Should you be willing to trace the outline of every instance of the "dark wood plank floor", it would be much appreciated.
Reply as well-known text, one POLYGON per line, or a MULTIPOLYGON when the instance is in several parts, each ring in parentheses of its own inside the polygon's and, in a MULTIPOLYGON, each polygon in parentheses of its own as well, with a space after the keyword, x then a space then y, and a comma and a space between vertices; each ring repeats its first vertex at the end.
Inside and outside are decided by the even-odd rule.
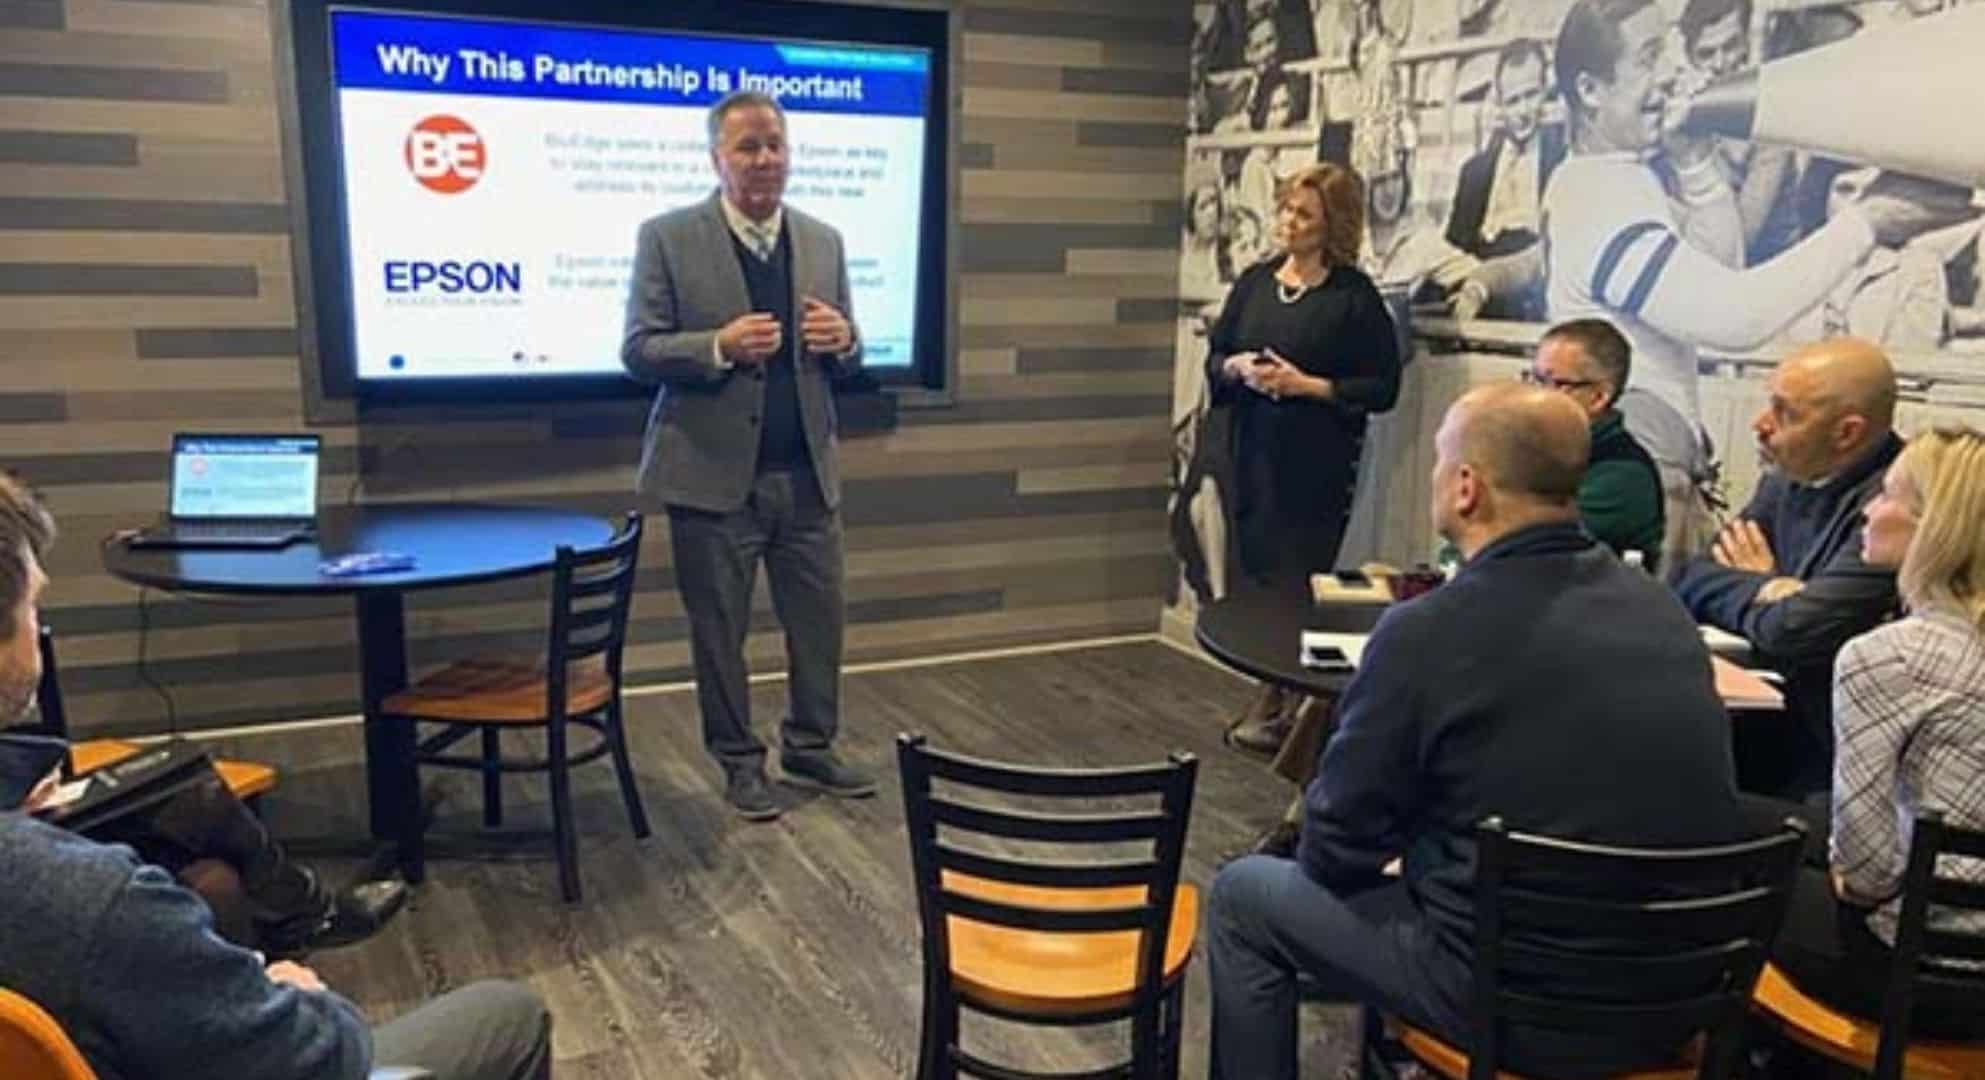
MULTIPOLYGON (((473 842, 470 851, 435 862, 407 912, 376 940, 313 959, 325 980, 383 1020, 446 988, 493 975, 526 980, 551 1003, 560 1077, 873 1078, 909 1076, 914 1064, 921 960, 891 738, 900 730, 924 730, 938 746, 1009 760, 1092 766, 1153 760, 1178 747, 1202 758, 1185 876, 1207 886, 1222 855, 1274 820, 1289 792, 1259 764, 1221 746, 1220 731, 1251 695, 1244 680, 1154 642, 851 675, 845 680, 843 752, 884 779, 879 797, 850 802, 787 794, 789 811, 773 825, 741 823, 719 801, 715 770, 702 753, 693 695, 672 693, 629 699, 632 748, 655 835, 634 841, 604 761, 575 776, 585 903, 561 903, 548 844, 543 786, 523 778, 510 781, 505 830, 479 836, 479 786, 468 774, 444 778, 437 832, 473 842)), ((237 739, 226 749, 279 763, 286 773, 266 812, 279 833, 359 832, 364 799, 356 728, 237 739)), ((968 1019, 967 1044, 1034 1068, 1076 1069, 1122 1048, 1122 1029, 1076 1034, 968 1019)), ((1346 1060, 1349 1020, 1341 1010, 1305 1008, 1306 1076, 1339 1076, 1346 1060)), ((1203 960, 1195 962, 1188 994, 1185 1076, 1205 1076, 1208 1002, 1203 960)), ((753 693, 761 733, 771 730, 783 706, 784 685, 771 682, 753 693)), ((335 876, 357 864, 318 859, 335 876)))

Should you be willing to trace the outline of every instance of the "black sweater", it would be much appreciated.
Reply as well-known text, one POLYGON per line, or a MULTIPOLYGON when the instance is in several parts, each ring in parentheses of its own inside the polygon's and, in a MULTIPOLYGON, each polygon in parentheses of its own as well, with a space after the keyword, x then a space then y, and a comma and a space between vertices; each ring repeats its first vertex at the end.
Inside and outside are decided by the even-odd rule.
MULTIPOLYGON (((1592 842, 1636 846, 1685 846, 1725 842, 1740 836, 1727 715, 1715 690, 1705 647, 1687 613, 1656 580, 1622 563, 1573 523, 1535 527, 1505 537, 1478 551, 1451 583, 1387 611, 1370 638, 1307 796, 1298 857, 1311 879, 1342 894, 1378 885, 1386 862, 1402 855, 1404 884, 1432 930, 1422 970, 1464 1016, 1473 927, 1474 825, 1500 814, 1513 830, 1592 842)), ((1651 1031, 1640 1045, 1513 1032, 1508 1049, 1523 1070, 1566 1075, 1657 1057, 1678 1043, 1651 1031)), ((1632 996, 1631 984, 1593 990, 1632 996)))
POLYGON ((1209 336, 1207 371, 1213 404, 1233 406, 1231 458, 1238 473, 1236 491, 1271 493, 1277 516, 1296 521, 1335 521, 1347 508, 1368 413, 1390 410, 1399 392, 1400 363, 1393 323, 1382 298, 1368 276, 1350 266, 1333 267, 1324 281, 1292 304, 1279 301, 1275 271, 1280 259, 1269 259, 1250 268, 1237 279, 1209 336), (1335 401, 1272 400, 1223 375, 1222 364, 1231 353, 1272 349, 1306 373, 1334 381, 1335 401))
POLYGON ((794 306, 789 229, 782 226, 776 247, 768 260, 756 257, 732 234, 733 249, 746 283, 753 311, 771 313, 780 323, 782 346, 777 354, 767 360, 757 374, 766 380, 757 467, 759 472, 792 470, 810 463, 798 399, 795 358, 801 350, 800 318, 794 306))

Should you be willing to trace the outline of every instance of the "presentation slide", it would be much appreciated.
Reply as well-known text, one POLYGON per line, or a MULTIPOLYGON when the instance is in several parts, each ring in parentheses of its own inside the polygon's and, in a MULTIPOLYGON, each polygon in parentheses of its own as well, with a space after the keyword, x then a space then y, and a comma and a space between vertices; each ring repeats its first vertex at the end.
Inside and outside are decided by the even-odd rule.
POLYGON ((330 16, 357 376, 368 381, 617 374, 628 284, 638 224, 657 213, 706 199, 716 188, 705 125, 708 107, 731 90, 750 87, 774 95, 788 113, 790 169, 787 203, 836 226, 846 243, 853 309, 871 367, 906 366, 913 363, 930 56, 919 49, 574 28, 535 23, 333 10, 330 16))

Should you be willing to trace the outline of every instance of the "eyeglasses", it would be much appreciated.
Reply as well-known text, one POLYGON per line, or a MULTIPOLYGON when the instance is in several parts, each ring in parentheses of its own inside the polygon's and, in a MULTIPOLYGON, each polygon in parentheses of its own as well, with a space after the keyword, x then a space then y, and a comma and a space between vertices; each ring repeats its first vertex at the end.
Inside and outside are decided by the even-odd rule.
POLYGON ((1561 392, 1566 392, 1600 385, 1594 380, 1582 380, 1560 379, 1543 375, 1531 369, 1525 369, 1519 373, 1520 380, 1527 385, 1552 388, 1561 392))

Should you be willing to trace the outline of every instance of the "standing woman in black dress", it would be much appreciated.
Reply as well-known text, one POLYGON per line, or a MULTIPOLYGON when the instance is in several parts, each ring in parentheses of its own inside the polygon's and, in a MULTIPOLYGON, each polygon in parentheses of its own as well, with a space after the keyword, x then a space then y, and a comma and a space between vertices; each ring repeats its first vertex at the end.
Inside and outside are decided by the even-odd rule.
MULTIPOLYGON (((1275 232, 1277 253, 1241 272, 1209 337, 1208 377, 1213 403, 1230 407, 1238 590, 1252 587, 1299 595, 1307 592, 1309 574, 1333 569, 1351 505, 1368 413, 1390 410, 1398 395, 1400 367, 1394 329, 1388 310, 1372 281, 1355 264, 1363 232, 1364 186, 1354 172, 1340 165, 1319 162, 1290 176, 1279 186, 1275 232)), ((1286 729, 1284 702, 1265 703, 1233 735, 1242 745, 1272 753, 1286 729)))

